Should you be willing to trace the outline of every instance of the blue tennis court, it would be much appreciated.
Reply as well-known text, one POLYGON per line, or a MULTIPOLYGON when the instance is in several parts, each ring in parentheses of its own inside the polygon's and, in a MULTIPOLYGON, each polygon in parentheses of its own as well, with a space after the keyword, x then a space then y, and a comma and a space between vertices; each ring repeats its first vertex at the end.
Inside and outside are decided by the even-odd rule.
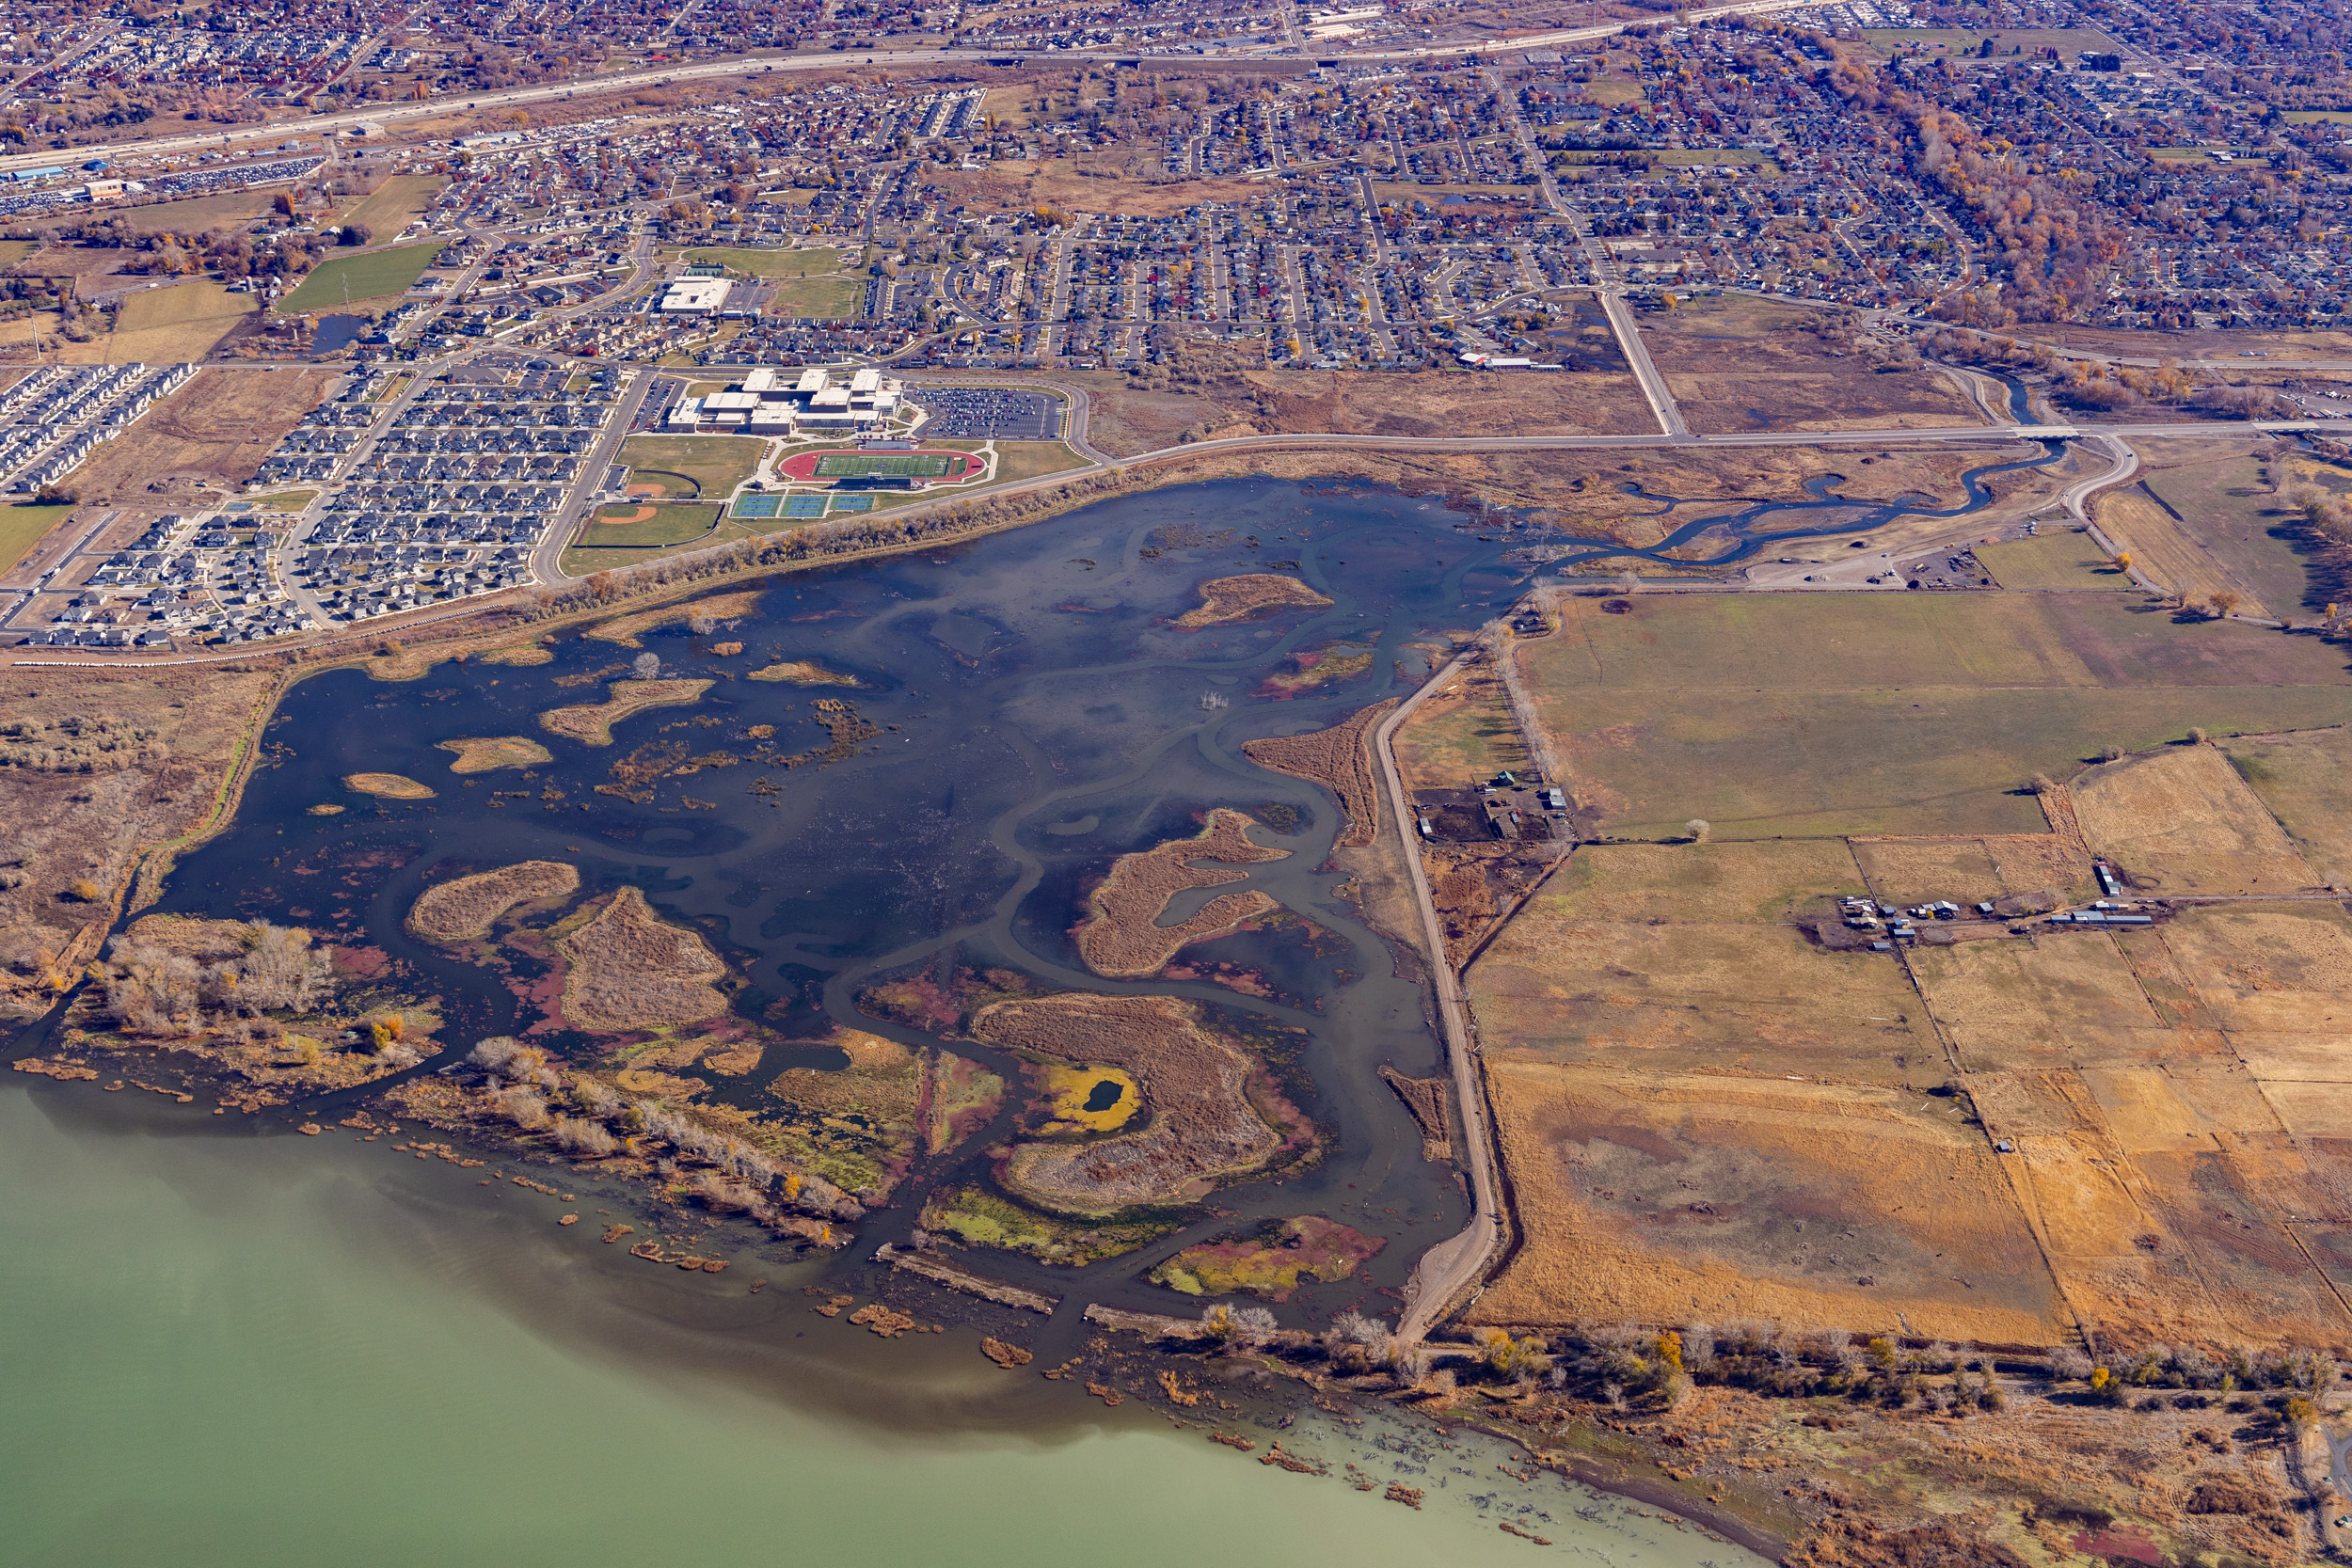
POLYGON ((761 518, 772 518, 787 514, 783 511, 786 498, 773 495, 747 495, 736 499, 731 509, 731 515, 738 517, 761 518))
POLYGON ((871 495, 837 495, 831 496, 832 509, 836 512, 863 512, 870 510, 875 506, 878 498, 871 495))
POLYGON ((787 518, 812 518, 823 516, 827 510, 827 497, 820 495, 811 496, 794 496, 785 500, 782 515, 787 518))

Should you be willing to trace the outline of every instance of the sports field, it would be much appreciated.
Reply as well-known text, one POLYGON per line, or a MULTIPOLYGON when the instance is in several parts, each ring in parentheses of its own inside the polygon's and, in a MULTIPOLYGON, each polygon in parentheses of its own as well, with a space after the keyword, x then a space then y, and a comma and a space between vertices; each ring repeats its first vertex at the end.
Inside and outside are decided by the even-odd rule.
POLYGON ((662 473, 684 477, 699 487, 699 494, 715 500, 724 499, 756 469, 765 446, 760 440, 736 436, 631 436, 620 446, 619 460, 641 473, 662 473))
POLYGON ((398 296, 413 285, 441 248, 439 242, 426 242, 327 261, 313 270, 280 304, 279 309, 292 313, 398 296))
POLYGON ((1572 794, 1612 837, 1676 838, 1692 817, 1708 820, 1718 839, 1875 832, 2038 832, 2044 818, 2026 786, 2037 772, 2063 779, 2109 744, 2132 752, 2183 736, 2192 725, 2224 736, 2339 724, 2352 698, 2342 652, 2315 640, 2234 623, 2182 618, 2134 594, 2052 592, 2032 594, 1635 596, 1627 614, 1606 614, 1593 598, 1562 601, 1562 632, 1516 649, 1572 794))
POLYGON ((0 572, 11 568, 58 522, 73 511, 72 504, 41 505, 27 502, 0 505, 0 572))
POLYGON ((818 456, 815 469, 815 478, 903 477, 908 478, 941 478, 961 473, 965 460, 958 455, 932 452, 874 453, 828 452, 818 456))
POLYGON ((720 515, 717 507, 678 504, 620 504, 602 509, 584 531, 578 544, 583 547, 649 548, 677 545, 703 538, 712 531, 720 515))

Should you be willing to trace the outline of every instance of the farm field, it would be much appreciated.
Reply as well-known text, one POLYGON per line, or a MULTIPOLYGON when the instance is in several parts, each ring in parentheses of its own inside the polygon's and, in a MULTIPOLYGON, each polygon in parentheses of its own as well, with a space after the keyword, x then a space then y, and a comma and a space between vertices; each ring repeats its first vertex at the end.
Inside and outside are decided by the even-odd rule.
POLYGON ((274 191, 242 191, 131 207, 122 213, 135 232, 147 234, 169 230, 184 233, 197 233, 215 227, 251 221, 271 210, 274 191))
MULTIPOLYGON (((2352 1061, 2333 1021, 2352 1010, 2352 920, 2332 901, 2193 905, 2153 927, 2116 931, 1966 921, 1897 954, 1821 946, 1805 925, 1837 926, 1836 898, 1866 889, 1882 900, 1968 899, 2045 888, 2086 899, 2094 851, 2165 892, 2265 859, 2265 887, 2285 837, 2219 747, 2172 746, 2098 767, 2070 788, 2072 832, 1581 847, 1467 974, 1524 1245, 1471 1311, 1476 1322, 1518 1325, 1766 1317, 1784 1326, 2042 1345, 2079 1338, 2344 1342, 2352 1322, 2328 1275, 2352 1278, 2325 1195, 2345 1180, 2352 1061)), ((2337 730, 2264 739, 2282 768, 2314 780, 2344 743, 2337 730)))
POLYGON ((2278 615, 2296 615, 2319 609, 2328 594, 2312 581, 2312 562, 2300 544, 2300 517, 2292 494, 2306 483, 2341 493, 2352 490, 2352 473, 2296 455, 2273 463, 2241 452, 2217 458, 2153 469, 2142 476, 2144 487, 2182 517, 2192 535, 2258 600, 2278 615))
POLYGON ((377 190, 356 202, 342 214, 338 221, 344 224, 358 223, 368 227, 379 240, 389 241, 428 211, 435 197, 448 182, 446 177, 431 175, 400 175, 388 178, 377 190))
POLYGON ((2097 523, 2120 549, 2130 552, 2138 570, 2169 591, 2209 601, 2216 594, 2233 593, 2239 595, 2238 613, 2267 617, 2271 610, 2250 587, 2202 544, 2183 522, 2151 496, 2137 490, 2124 490, 2102 495, 2093 505, 2097 523))
POLYGON ((1674 838, 1693 816, 1710 822, 1717 839, 1870 833, 2039 832, 2044 819, 2026 786, 2037 772, 2063 778, 2106 745, 2139 751, 2200 726, 2218 734, 2256 734, 2339 722, 2352 693, 2341 655, 2319 641, 2228 622, 2182 621, 2131 594, 2047 593, 2038 594, 1634 596, 1626 614, 1608 614, 1591 598, 1563 599, 1561 633, 1514 647, 1570 794, 1611 837, 1674 838))
POLYGON ((1524 771, 1533 762, 1513 721, 1503 688, 1490 667, 1480 664, 1468 669, 1445 689, 1425 698, 1393 739, 1393 751, 1408 794, 1438 789, 1458 789, 1476 779, 1489 779, 1502 770, 1524 771))
POLYGON ((2352 730, 2342 726, 2280 735, 2238 736, 2220 743, 2231 761, 2318 875, 2333 882, 2352 882, 2352 816, 2344 811, 2344 781, 2352 776, 2352 730))
POLYGON ((110 348, 116 360, 165 363, 199 361, 246 315, 261 308, 258 297, 250 293, 230 293, 224 285, 208 279, 197 279, 160 289, 144 290, 124 296, 116 317, 110 348))
POLYGON ((280 303, 279 309, 288 313, 331 309, 400 295, 418 279, 442 246, 431 241, 325 261, 309 274, 298 287, 280 303))
POLYGON ((2114 566, 2087 532, 2062 529, 2032 538, 1978 546, 1974 553, 2002 589, 2010 591, 2084 591, 2137 592, 2127 574, 2114 566))

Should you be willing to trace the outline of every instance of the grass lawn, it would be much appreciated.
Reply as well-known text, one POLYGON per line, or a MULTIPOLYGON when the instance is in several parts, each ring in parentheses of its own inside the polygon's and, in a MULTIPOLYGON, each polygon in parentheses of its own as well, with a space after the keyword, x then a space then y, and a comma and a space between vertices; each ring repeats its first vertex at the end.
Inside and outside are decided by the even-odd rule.
POLYGON ((2128 576, 2109 563, 2105 554, 2086 533, 2068 530, 1978 548, 1975 553, 2002 589, 2011 590, 2136 591, 2128 576))
POLYGON ((632 521, 647 508, 623 504, 603 509, 583 530, 582 538, 599 546, 641 549, 678 545, 702 539, 710 532, 718 509, 707 505, 659 504, 650 507, 651 516, 632 521))
POLYGON ((1089 461, 1059 442, 1033 441, 1000 441, 995 444, 997 469, 992 477, 995 482, 1009 482, 1028 479, 1089 466, 1089 461))
POLYGON ((366 224, 379 239, 389 240, 427 212, 434 198, 448 183, 446 177, 428 175, 405 175, 388 178, 380 188, 343 212, 339 222, 366 224))
POLYGON ((41 505, 26 502, 0 505, 0 571, 10 569, 36 545, 46 532, 74 510, 72 504, 41 505))
POLYGON ((798 317, 825 320, 857 318, 865 309, 866 278, 856 274, 838 274, 799 277, 780 284, 775 294, 776 304, 798 317))
POLYGON ((112 347, 117 360, 166 363, 199 360, 244 318, 260 308, 259 296, 249 293, 230 293, 223 284, 207 279, 196 279, 162 288, 139 291, 124 296, 116 315, 112 347))
POLYGON ((702 496, 715 499, 725 498, 756 468, 765 444, 755 437, 730 436, 632 436, 622 443, 618 460, 631 467, 682 475, 699 484, 702 496))
POLYGON ((30 240, 0 240, 0 271, 15 266, 36 252, 40 247, 39 242, 30 240))
POLYGON ((692 262, 717 263, 735 271, 764 278, 787 279, 837 272, 856 263, 856 252, 824 248, 702 247, 684 251, 684 259, 692 262))
POLYGON ((282 301, 280 309, 288 313, 339 308, 347 301, 354 304, 401 295, 422 274, 441 248, 439 242, 427 242, 326 261, 311 272, 294 291, 282 301))
POLYGON ((255 498, 251 503, 255 510, 299 512, 308 506, 316 497, 318 492, 314 490, 294 490, 255 498))
POLYGON ((1574 792, 1603 813, 1608 835, 1661 839, 1678 836, 1690 817, 1708 819, 1721 839, 1867 833, 2042 832, 2042 813, 2023 787, 2039 771, 2064 778, 2106 744, 2143 750, 2201 726, 2217 734, 2261 733, 2342 721, 2352 689, 2341 653, 2316 641, 2225 622, 2182 623, 2137 594, 2048 593, 2039 594, 1635 596, 1630 614, 1605 615, 1591 599, 1565 600, 1562 634, 1525 645, 1518 656, 1574 792))

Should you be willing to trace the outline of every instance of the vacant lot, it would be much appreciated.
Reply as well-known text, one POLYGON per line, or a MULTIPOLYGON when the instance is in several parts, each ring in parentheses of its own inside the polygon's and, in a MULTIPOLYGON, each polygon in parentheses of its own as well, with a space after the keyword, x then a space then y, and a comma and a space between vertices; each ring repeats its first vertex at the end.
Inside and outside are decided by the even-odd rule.
POLYGON ((860 262, 859 251, 824 248, 787 249, 723 247, 702 247, 683 252, 685 261, 712 263, 759 277, 775 279, 797 278, 813 275, 840 272, 860 262))
POLYGON ((218 226, 234 226, 254 220, 270 210, 274 197, 270 192, 243 191, 132 207, 123 213, 135 230, 144 235, 167 230, 193 234, 218 226))
POLYGON ((339 309, 345 304, 357 304, 400 296, 416 281, 441 248, 439 242, 427 242, 329 260, 313 270, 294 292, 280 302, 279 309, 289 313, 339 309))
POLYGON ((230 487, 242 486, 278 441, 316 402, 336 372, 329 371, 267 372, 208 368, 144 416, 123 436, 101 447, 72 479, 86 499, 123 498, 181 479, 200 479, 230 487))
POLYGON ((1973 401, 1944 373, 1923 365, 1880 371, 1887 349, 1859 336, 1831 312, 1742 296, 1725 296, 1640 315, 1644 342, 1667 381, 1689 427, 1702 433, 1840 428, 1964 427, 1984 422, 1973 401))
POLYGON ((859 318, 864 312, 867 280, 862 274, 839 273, 795 277, 776 284, 771 312, 816 320, 844 320, 859 318))
POLYGON ((1717 837, 1910 832, 2032 832, 2044 822, 2025 786, 2036 772, 2065 776, 2106 744, 2141 751, 2200 725, 2217 733, 2260 733, 2338 721, 2352 692, 2340 653, 2317 641, 2226 622, 2182 622, 2126 594, 2045 594, 1634 596, 1626 614, 1607 614, 1594 599, 1564 600, 1561 634, 1515 646, 1568 787, 1612 836, 1678 837, 1690 817, 1709 820, 1717 837))
POLYGON ((2221 743, 2231 761, 2318 875, 2335 882, 2352 882, 2352 815, 2344 810, 2345 781, 2352 776, 2352 730, 2342 726, 2280 735, 2242 736, 2221 743))
POLYGON ((155 363, 191 362, 203 359, 215 345, 247 315, 259 309, 259 299, 251 293, 230 293, 224 285, 204 278, 163 288, 143 290, 125 296, 117 312, 110 348, 116 360, 155 363))

